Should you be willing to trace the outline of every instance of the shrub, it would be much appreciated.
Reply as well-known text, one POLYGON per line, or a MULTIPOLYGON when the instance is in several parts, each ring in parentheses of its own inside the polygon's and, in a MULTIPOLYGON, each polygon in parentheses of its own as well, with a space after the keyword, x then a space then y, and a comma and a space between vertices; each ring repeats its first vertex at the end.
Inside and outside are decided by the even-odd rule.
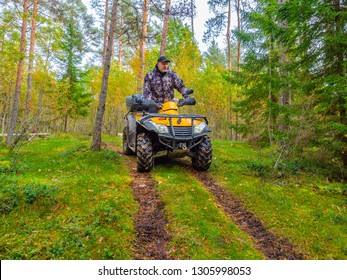
POLYGON ((57 187, 55 186, 51 186, 40 184, 28 183, 30 184, 25 185, 23 189, 23 193, 25 198, 25 202, 29 204, 33 204, 33 203, 41 198, 45 198, 45 202, 44 204, 48 205, 52 204, 56 202, 56 195, 57 187))
POLYGON ((5 173, 10 171, 11 169, 11 165, 10 161, 0 161, 0 173, 5 173))
POLYGON ((5 214, 10 212, 19 205, 20 195, 20 191, 16 186, 10 185, 12 186, 7 186, 1 187, 0 192, 0 213, 5 214))

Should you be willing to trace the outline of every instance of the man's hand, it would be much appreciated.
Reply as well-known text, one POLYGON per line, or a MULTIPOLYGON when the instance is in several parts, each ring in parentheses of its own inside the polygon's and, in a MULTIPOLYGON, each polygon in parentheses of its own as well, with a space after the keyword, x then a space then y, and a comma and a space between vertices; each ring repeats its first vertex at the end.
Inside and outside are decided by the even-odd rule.
POLYGON ((195 91, 192 89, 187 89, 185 93, 183 94, 184 98, 186 98, 195 91))
POLYGON ((155 104, 156 104, 158 109, 161 109, 162 108, 162 104, 160 103, 155 102, 155 104))

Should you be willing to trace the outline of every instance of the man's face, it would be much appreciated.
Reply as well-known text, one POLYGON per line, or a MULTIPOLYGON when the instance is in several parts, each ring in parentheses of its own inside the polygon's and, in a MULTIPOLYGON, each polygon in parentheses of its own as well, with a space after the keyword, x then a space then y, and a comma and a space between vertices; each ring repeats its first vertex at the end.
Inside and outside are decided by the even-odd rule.
POLYGON ((159 71, 164 73, 168 71, 169 66, 169 62, 158 62, 158 67, 159 71))

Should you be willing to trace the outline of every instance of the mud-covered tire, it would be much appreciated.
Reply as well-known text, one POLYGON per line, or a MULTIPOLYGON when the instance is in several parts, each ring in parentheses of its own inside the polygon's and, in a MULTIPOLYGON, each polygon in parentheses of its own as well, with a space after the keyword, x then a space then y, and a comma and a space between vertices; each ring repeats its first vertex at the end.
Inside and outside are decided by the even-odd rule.
POLYGON ((154 164, 153 153, 153 147, 152 142, 148 135, 143 133, 137 136, 137 170, 140 172, 148 172, 152 170, 154 164))
POLYGON ((127 138, 127 133, 126 133, 127 131, 126 126, 123 130, 123 153, 126 155, 134 155, 135 153, 130 149, 127 138))
POLYGON ((194 157, 192 157, 192 164, 193 168, 199 171, 204 171, 208 170, 212 162, 212 145, 209 137, 208 136, 204 136, 202 142, 199 143, 194 149, 194 157))

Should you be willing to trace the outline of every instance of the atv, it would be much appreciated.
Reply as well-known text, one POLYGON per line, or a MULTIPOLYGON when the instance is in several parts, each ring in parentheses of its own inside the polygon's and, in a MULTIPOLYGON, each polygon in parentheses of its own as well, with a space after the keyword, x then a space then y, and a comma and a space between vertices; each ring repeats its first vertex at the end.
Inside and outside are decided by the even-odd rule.
POLYGON ((128 155, 137 155, 137 170, 140 172, 149 172, 154 167, 154 158, 164 156, 175 158, 181 158, 187 156, 191 157, 192 164, 193 168, 199 171, 205 171, 210 167, 212 159, 212 147, 210 139, 207 134, 210 130, 206 117, 198 114, 178 114, 178 108, 189 105, 191 106, 196 104, 195 99, 189 96, 194 92, 192 89, 186 91, 187 98, 178 100, 176 98, 172 101, 167 102, 160 104, 152 100, 144 100, 143 94, 134 94, 126 98, 126 103, 128 112, 125 116, 126 126, 123 131, 123 152, 128 155))

